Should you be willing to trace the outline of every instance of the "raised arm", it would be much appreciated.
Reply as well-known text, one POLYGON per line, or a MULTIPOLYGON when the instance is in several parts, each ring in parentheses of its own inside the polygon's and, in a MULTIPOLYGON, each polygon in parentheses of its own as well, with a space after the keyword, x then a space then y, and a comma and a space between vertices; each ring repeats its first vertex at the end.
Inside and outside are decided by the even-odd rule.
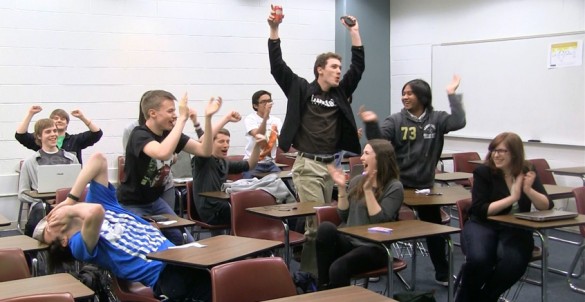
POLYGON ((279 39, 279 26, 282 22, 284 15, 281 10, 281 14, 277 14, 277 13, 274 9, 274 5, 271 5, 271 10, 269 15, 267 21, 270 27, 270 39, 274 40, 279 39))
POLYGON ((254 136, 256 141, 253 151, 248 159, 248 163, 249 167, 250 170, 256 167, 259 157, 260 150, 267 144, 265 135, 257 134, 254 136))
POLYGON ((19 125, 16 130, 15 137, 16 140, 25 147, 34 151, 40 150, 40 146, 35 143, 34 135, 28 132, 28 128, 33 116, 42 110, 42 106, 34 105, 30 107, 30 108, 22 121, 19 125))
POLYGON ((348 30, 352 41, 352 46, 362 46, 361 35, 360 37, 359 28, 359 24, 357 19, 353 16, 347 16, 354 21, 355 25, 349 27, 342 18, 340 21, 348 30))
POLYGON ((96 132, 100 131, 100 127, 95 124, 92 120, 87 119, 80 109, 76 109, 78 110, 74 110, 71 112, 72 116, 73 116, 81 120, 88 128, 91 132, 96 132))
POLYGON ((211 123, 211 119, 214 114, 221 108, 222 102, 222 98, 220 97, 215 98, 211 97, 205 111, 205 133, 208 133, 208 135, 204 135, 200 137, 201 142, 197 141, 193 139, 189 139, 184 149, 187 152, 198 156, 207 157, 211 156, 213 144, 213 133, 211 123))

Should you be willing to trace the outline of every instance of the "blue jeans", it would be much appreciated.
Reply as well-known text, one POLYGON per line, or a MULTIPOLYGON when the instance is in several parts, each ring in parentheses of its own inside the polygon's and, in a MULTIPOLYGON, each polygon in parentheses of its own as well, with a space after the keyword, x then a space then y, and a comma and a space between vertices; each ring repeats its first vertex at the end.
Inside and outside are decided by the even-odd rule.
POLYGON ((274 162, 271 162, 267 163, 258 163, 254 169, 247 171, 243 172, 243 178, 246 179, 250 179, 254 177, 252 175, 254 172, 259 173, 276 172, 280 172, 281 170, 274 162))
POLYGON ((530 261, 534 244, 532 232, 516 228, 502 226, 492 223, 470 220, 465 225, 462 231, 462 244, 466 253, 466 261, 462 268, 462 273, 460 289, 457 296, 456 301, 460 302, 471 301, 498 301, 499 296, 516 283, 523 275, 530 261))
MULTIPOLYGON (((159 198, 152 202, 148 204, 134 205, 124 205, 124 207, 135 214, 139 216, 144 216, 164 214, 171 214, 176 217, 176 213, 170 207, 166 201, 162 198, 159 198)), ((182 229, 176 228, 168 228, 161 231, 165 237, 169 239, 173 244, 178 245, 182 245, 183 243, 182 229)), ((186 231, 187 238, 187 242, 193 242, 194 240, 190 233, 186 231)))

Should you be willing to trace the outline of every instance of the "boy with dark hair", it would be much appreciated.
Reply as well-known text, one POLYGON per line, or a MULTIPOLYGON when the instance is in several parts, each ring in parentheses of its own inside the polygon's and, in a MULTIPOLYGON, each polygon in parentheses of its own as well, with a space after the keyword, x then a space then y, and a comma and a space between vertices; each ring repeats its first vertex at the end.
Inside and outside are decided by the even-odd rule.
MULTIPOLYGON (((55 123, 58 133, 57 147, 75 154, 79 163, 82 163, 82 150, 93 145, 100 140, 103 134, 102 130, 91 120, 87 119, 80 110, 74 110, 70 113, 79 119, 88 127, 89 131, 84 132, 72 135, 66 132, 70 121, 69 113, 62 109, 56 109, 51 113, 50 117, 55 123)), ((15 135, 16 140, 25 147, 34 151, 38 151, 41 147, 35 141, 35 136, 27 131, 33 116, 43 110, 42 107, 37 105, 32 105, 27 114, 17 129, 15 135)))
POLYGON ((279 172, 280 168, 275 163, 276 152, 278 147, 277 141, 282 124, 281 120, 277 117, 270 115, 272 109, 273 103, 270 92, 263 90, 259 90, 252 95, 252 106, 255 112, 248 115, 244 120, 246 131, 247 144, 245 149, 244 160, 248 159, 251 155, 255 146, 255 135, 260 134, 265 136, 267 140, 267 144, 260 152, 258 163, 255 168, 243 173, 243 178, 252 178, 255 172, 263 173, 270 172, 279 172))
MULTIPOLYGON (((161 90, 148 91, 143 97, 141 108, 146 120, 144 125, 137 126, 131 133, 126 149, 124 170, 126 177, 122 182, 118 190, 118 199, 123 206, 138 215, 175 214, 173 210, 165 200, 161 197, 168 183, 173 181, 169 173, 174 154, 183 150, 191 154, 202 156, 210 156, 212 148, 212 137, 204 135, 201 142, 192 139, 182 133, 189 114, 186 93, 179 102, 179 115, 176 114, 175 103, 175 98, 171 93, 161 90)), ((208 103, 205 114, 205 123, 206 131, 211 128, 211 117, 220 109, 222 98, 212 98, 208 103)), ((162 232, 175 244, 183 244, 183 238, 180 229, 172 228, 162 232)), ((191 235, 187 233, 188 241, 193 241, 191 235)))

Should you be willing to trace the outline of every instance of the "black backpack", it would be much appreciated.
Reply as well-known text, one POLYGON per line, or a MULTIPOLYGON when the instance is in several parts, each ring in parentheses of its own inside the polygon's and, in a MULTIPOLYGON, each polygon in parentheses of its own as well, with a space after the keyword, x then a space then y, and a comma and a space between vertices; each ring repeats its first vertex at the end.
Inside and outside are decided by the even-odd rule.
POLYGON ((109 286, 110 282, 109 275, 104 271, 99 269, 96 265, 86 264, 77 272, 70 272, 75 278, 79 280, 85 285, 94 291, 95 295, 95 299, 93 301, 105 302, 110 301, 116 301, 116 300, 111 293, 109 286))
POLYGON ((312 274, 307 272, 297 271, 292 276, 292 278, 297 290, 297 293, 300 294, 312 292, 317 292, 317 282, 316 277, 312 274))

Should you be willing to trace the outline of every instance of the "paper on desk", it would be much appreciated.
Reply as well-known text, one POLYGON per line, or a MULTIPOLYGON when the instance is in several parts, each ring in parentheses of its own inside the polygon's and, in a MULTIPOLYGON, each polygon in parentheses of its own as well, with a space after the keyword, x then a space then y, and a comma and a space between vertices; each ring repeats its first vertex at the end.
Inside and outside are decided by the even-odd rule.
POLYGON ((207 246, 208 245, 204 245, 197 242, 193 242, 191 243, 178 246, 173 246, 168 248, 171 249, 187 248, 192 247, 203 248, 207 246))
POLYGON ((178 222, 175 220, 169 220, 167 221, 162 221, 158 222, 158 224, 165 225, 170 225, 178 222))
POLYGON ((431 192, 430 189, 418 189, 414 191, 416 192, 414 193, 419 194, 427 194, 431 192))

